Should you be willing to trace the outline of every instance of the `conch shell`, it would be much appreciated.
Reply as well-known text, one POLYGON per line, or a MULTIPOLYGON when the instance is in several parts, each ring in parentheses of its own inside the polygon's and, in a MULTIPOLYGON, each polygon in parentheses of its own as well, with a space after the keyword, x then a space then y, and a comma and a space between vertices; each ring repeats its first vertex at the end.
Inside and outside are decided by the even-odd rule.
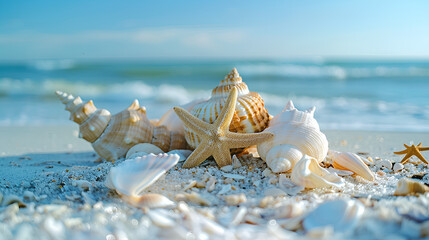
MULTIPOLYGON (((234 116, 231 122, 229 130, 232 132, 243 133, 254 133, 263 131, 268 125, 270 117, 267 110, 265 109, 263 100, 259 94, 255 92, 250 92, 246 84, 243 82, 235 67, 219 84, 217 87, 212 90, 211 98, 194 106, 190 112, 193 115, 202 120, 211 124, 217 119, 218 115, 221 111, 232 88, 236 87, 238 91, 238 96, 234 116)), ((201 140, 195 133, 190 131, 185 126, 185 137, 189 145, 193 148, 197 147, 201 140)))
POLYGON ((315 106, 305 111, 300 111, 295 108, 292 101, 289 101, 284 110, 271 120, 269 126, 264 132, 270 132, 276 135, 269 140, 262 143, 257 146, 258 152, 260 156, 267 164, 273 172, 286 172, 292 169, 297 162, 305 155, 312 157, 319 163, 326 157, 328 150, 328 142, 326 136, 320 131, 318 123, 314 118, 315 106))
POLYGON ((80 137, 91 143, 95 151, 103 158, 109 161, 113 161, 124 156, 130 148, 139 143, 150 143, 157 146, 165 152, 175 149, 186 149, 187 145, 183 135, 173 131, 169 131, 166 126, 156 126, 152 125, 146 115, 146 111, 144 107, 140 107, 138 101, 134 100, 130 107, 117 114, 112 116, 108 110, 96 108, 91 100, 84 104, 80 97, 74 97, 70 94, 58 91, 55 93, 66 106, 66 110, 70 112, 70 119, 80 125, 80 137))

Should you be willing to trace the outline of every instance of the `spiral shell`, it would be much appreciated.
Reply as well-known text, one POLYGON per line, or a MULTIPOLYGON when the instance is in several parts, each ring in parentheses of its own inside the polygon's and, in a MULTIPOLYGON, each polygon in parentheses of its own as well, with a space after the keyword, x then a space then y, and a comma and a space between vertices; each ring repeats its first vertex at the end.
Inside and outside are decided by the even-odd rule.
POLYGON ((283 111, 272 119, 268 128, 263 131, 266 132, 270 132, 276 135, 270 140, 262 143, 257 146, 259 155, 267 164, 273 172, 286 172, 292 169, 297 162, 305 155, 315 158, 319 163, 326 157, 328 150, 328 142, 325 135, 320 131, 318 123, 314 118, 315 106, 305 111, 300 111, 295 108, 292 101, 289 102, 283 111))
MULTIPOLYGON (((212 90, 211 98, 194 106, 190 112, 191 114, 204 121, 212 124, 217 118, 223 107, 230 92, 233 87, 237 88, 238 92, 238 96, 234 116, 231 122, 229 131, 233 132, 244 133, 253 133, 263 131, 268 125, 270 116, 264 106, 263 100, 259 94, 255 92, 250 92, 247 86, 243 81, 235 67, 219 84, 217 87, 212 90)), ((196 134, 185 128, 185 137, 188 143, 191 147, 196 148, 201 140, 196 134)))
POLYGON ((70 112, 70 119, 78 124, 80 132, 79 136, 92 144, 95 151, 103 158, 109 161, 113 161, 124 156, 130 148, 139 143, 151 143, 162 149, 165 152, 175 149, 187 149, 187 144, 183 135, 170 131, 164 126, 153 126, 147 117, 145 108, 139 106, 139 103, 136 99, 128 108, 117 114, 112 116, 108 110, 96 108, 91 100, 84 104, 80 97, 74 97, 70 94, 57 91, 56 94, 66 106, 66 110, 70 112))

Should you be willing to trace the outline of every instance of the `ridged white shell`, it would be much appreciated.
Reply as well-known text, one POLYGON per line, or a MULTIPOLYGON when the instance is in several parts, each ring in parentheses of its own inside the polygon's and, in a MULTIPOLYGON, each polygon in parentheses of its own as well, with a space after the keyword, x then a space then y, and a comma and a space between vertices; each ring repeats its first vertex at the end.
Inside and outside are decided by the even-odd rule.
MULTIPOLYGON (((230 132, 249 133, 259 132, 265 129, 268 125, 269 119, 269 115, 264 106, 264 102, 258 93, 254 92, 250 92, 246 84, 243 82, 236 69, 234 68, 219 84, 217 87, 212 90, 211 98, 194 106, 190 112, 191 114, 204 121, 210 123, 214 122, 221 111, 232 88, 236 87, 238 91, 238 96, 234 116, 231 122, 230 127, 230 132)), ((188 143, 191 147, 196 148, 201 140, 192 132, 185 128, 185 137, 188 143)))
POLYGON ((80 125, 80 132, 79 136, 92 143, 94 150, 103 158, 109 161, 113 161, 124 156, 130 148, 139 143, 151 143, 159 147, 164 151, 176 149, 187 149, 187 144, 184 135, 169 131, 166 126, 153 126, 146 116, 146 111, 144 107, 140 107, 138 101, 134 100, 130 107, 115 115, 111 116, 110 112, 104 109, 97 109, 93 104, 92 100, 84 104, 79 97, 74 97, 70 94, 57 91, 56 94, 66 106, 66 110, 70 112, 70 119, 80 125))
POLYGON ((149 154, 142 157, 138 157, 133 159, 128 159, 121 163, 116 167, 112 167, 106 179, 106 186, 117 191, 119 194, 131 197, 138 197, 142 195, 143 190, 154 182, 167 171, 178 163, 179 157, 177 154, 157 154, 159 155, 149 154))
POLYGON ((276 134, 273 138, 258 145, 258 152, 261 157, 267 164, 273 172, 286 172, 291 170, 294 166, 305 154, 315 158, 319 163, 326 157, 328 150, 328 142, 325 135, 320 131, 318 123, 314 118, 315 106, 305 111, 300 111, 296 109, 291 101, 289 101, 284 110, 271 120, 268 128, 263 131, 276 134))
POLYGON ((342 152, 330 151, 329 154, 330 155, 333 162, 333 167, 337 169, 344 170, 348 170, 353 172, 370 181, 374 181, 374 176, 372 172, 361 158, 357 155, 353 153, 347 152, 342 152))
POLYGON ((357 226, 358 222, 362 216, 365 208, 360 202, 352 200, 335 200, 333 201, 328 201, 321 204, 315 209, 306 216, 303 221, 303 227, 307 232, 316 229, 329 226, 333 228, 335 232, 339 232, 344 233, 353 230, 357 226))
POLYGON ((331 173, 325 169, 320 167, 316 159, 305 154, 304 157, 296 163, 295 167, 292 169, 291 180, 296 184, 307 188, 330 187, 334 186, 337 187, 344 185, 343 179, 336 174, 335 173, 331 173))

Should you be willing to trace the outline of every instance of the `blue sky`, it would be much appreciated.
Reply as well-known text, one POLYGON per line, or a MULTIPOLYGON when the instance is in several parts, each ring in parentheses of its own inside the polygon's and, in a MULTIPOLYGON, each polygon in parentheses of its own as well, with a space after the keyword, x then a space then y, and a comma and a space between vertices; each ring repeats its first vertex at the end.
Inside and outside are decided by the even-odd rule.
POLYGON ((0 0, 0 60, 62 58, 168 58, 301 58, 324 57, 429 58, 429 1, 373 1, 369 0, 355 1, 222 1, 103 1, 96 0, 54 1, 16 1, 0 0))

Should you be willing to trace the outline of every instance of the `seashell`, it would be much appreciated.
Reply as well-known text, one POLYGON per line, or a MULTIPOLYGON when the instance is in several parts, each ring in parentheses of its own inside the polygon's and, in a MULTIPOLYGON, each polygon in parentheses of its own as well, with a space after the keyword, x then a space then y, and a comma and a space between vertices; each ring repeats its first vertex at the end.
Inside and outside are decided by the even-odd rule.
POLYGON ((4 197, 2 204, 2 206, 8 206, 16 203, 17 204, 19 208, 26 207, 26 205, 22 200, 21 198, 16 195, 8 195, 4 197))
MULTIPOLYGON (((232 88, 236 87, 238 91, 238 96, 234 116, 231 122, 229 131, 233 132, 244 133, 253 133, 260 132, 268 126, 269 119, 269 115, 264 106, 264 102, 258 93, 254 92, 250 92, 246 84, 243 82, 235 67, 219 84, 217 87, 212 90, 211 98, 196 105, 192 109, 189 113, 206 122, 212 123, 217 119, 218 115, 221 111, 232 88)), ((196 148, 201 140, 197 135, 189 131, 185 126, 185 139, 192 148, 196 148)))
POLYGON ((398 172, 404 169, 404 165, 398 162, 394 164, 393 168, 394 172, 398 172))
POLYGON ((153 183, 168 170, 177 164, 179 156, 175 154, 170 155, 165 153, 156 155, 152 154, 146 155, 142 157, 138 157, 133 159, 127 159, 115 167, 112 167, 106 179, 105 185, 110 188, 115 190, 121 195, 125 195, 129 197, 140 197, 144 189, 151 185, 153 183))
POLYGON ((403 196, 412 195, 423 194, 427 192, 429 192, 429 187, 427 186, 423 183, 419 182, 406 178, 401 178, 398 182, 397 188, 396 189, 394 193, 395 196, 403 196))
POLYGON ((228 205, 237 205, 241 203, 245 203, 247 200, 247 199, 244 193, 240 193, 242 194, 238 194, 228 195, 223 197, 225 201, 228 205))
POLYGON ((242 165, 240 161, 237 157, 236 155, 233 155, 232 159, 232 163, 233 169, 236 169, 241 167, 242 165))
POLYGON ((274 218, 292 218, 300 216, 304 213, 304 209, 303 204, 297 203, 289 203, 285 204, 282 204, 279 206, 275 208, 274 214, 274 218))
POLYGON ((132 205, 139 208, 167 208, 174 207, 175 203, 166 197, 160 194, 152 193, 148 193, 140 196, 128 196, 124 195, 122 196, 124 200, 125 200, 132 205))
POLYGON ((153 224, 159 227, 164 228, 171 228, 175 226, 176 225, 175 221, 165 214, 159 211, 152 210, 148 212, 147 215, 149 217, 153 224))
POLYGON ((24 200, 29 201, 36 201, 37 199, 34 193, 30 191, 26 190, 25 192, 24 190, 23 196, 24 200))
POLYGON ((148 143, 141 143, 134 146, 129 149, 126 155, 126 159, 131 158, 135 158, 139 156, 143 156, 152 153, 156 155, 158 154, 165 153, 160 148, 152 144, 148 143))
POLYGON ((270 132, 276 135, 269 140, 262 143, 257 146, 258 152, 260 156, 267 164, 273 172, 277 173, 290 171, 294 166, 304 155, 308 155, 316 159, 317 162, 321 162, 326 156, 328 151, 328 142, 325 135, 320 131, 318 123, 314 118, 315 106, 305 111, 300 111, 295 108, 292 101, 289 101, 284 110, 271 120, 269 126, 264 132, 270 132))
POLYGON ((372 172, 359 156, 353 153, 347 152, 342 152, 330 151, 330 153, 333 163, 333 167, 337 169, 351 171, 370 181, 374 181, 374 176, 372 172))
POLYGON ((362 203, 358 201, 350 200, 334 200, 332 201, 328 201, 321 204, 315 209, 306 216, 303 221, 303 228, 308 232, 315 229, 329 226, 333 228, 335 232, 345 232, 352 231, 357 225, 359 221, 363 214, 365 208, 362 203))
POLYGON ((343 185, 344 183, 342 178, 338 177, 338 175, 334 173, 331 173, 325 169, 320 167, 316 159, 309 156, 305 155, 302 159, 298 161, 292 171, 291 178, 292 182, 298 185, 308 188, 329 187, 334 186, 339 187, 343 185))
POLYGON ((212 192, 215 189, 216 185, 216 178, 212 176, 213 177, 210 177, 206 184, 206 188, 208 192, 212 192))
POLYGON ((119 113, 112 116, 110 112, 104 109, 97 109, 91 99, 88 103, 83 103, 80 97, 75 98, 70 94, 56 91, 57 95, 66 106, 66 110, 70 112, 70 119, 80 125, 80 132, 79 136, 92 144, 92 146, 99 156, 109 161, 113 161, 124 156, 130 148, 139 143, 151 143, 159 147, 165 152, 171 150, 180 148, 185 149, 187 146, 184 136, 168 130, 166 126, 156 126, 152 125, 146 115, 146 111, 144 107, 140 107, 138 101, 134 100, 130 107, 119 113))
MULTIPOLYGON (((243 220, 247 212, 247 208, 243 206, 240 206, 235 212, 231 220, 230 225, 235 226, 239 225, 243 220)), ((235 203, 234 205, 236 205, 235 203)))
POLYGON ((388 160, 381 160, 379 161, 378 161, 376 165, 378 169, 379 168, 384 168, 390 170, 391 170, 393 166, 391 162, 388 160))
POLYGON ((89 181, 85 180, 77 180, 73 181, 72 185, 76 187, 78 187, 84 191, 86 191, 90 190, 90 189, 92 185, 89 181))
POLYGON ((185 191, 190 189, 196 186, 197 185, 197 181, 193 180, 190 182, 190 183, 185 186, 183 190, 185 191))

